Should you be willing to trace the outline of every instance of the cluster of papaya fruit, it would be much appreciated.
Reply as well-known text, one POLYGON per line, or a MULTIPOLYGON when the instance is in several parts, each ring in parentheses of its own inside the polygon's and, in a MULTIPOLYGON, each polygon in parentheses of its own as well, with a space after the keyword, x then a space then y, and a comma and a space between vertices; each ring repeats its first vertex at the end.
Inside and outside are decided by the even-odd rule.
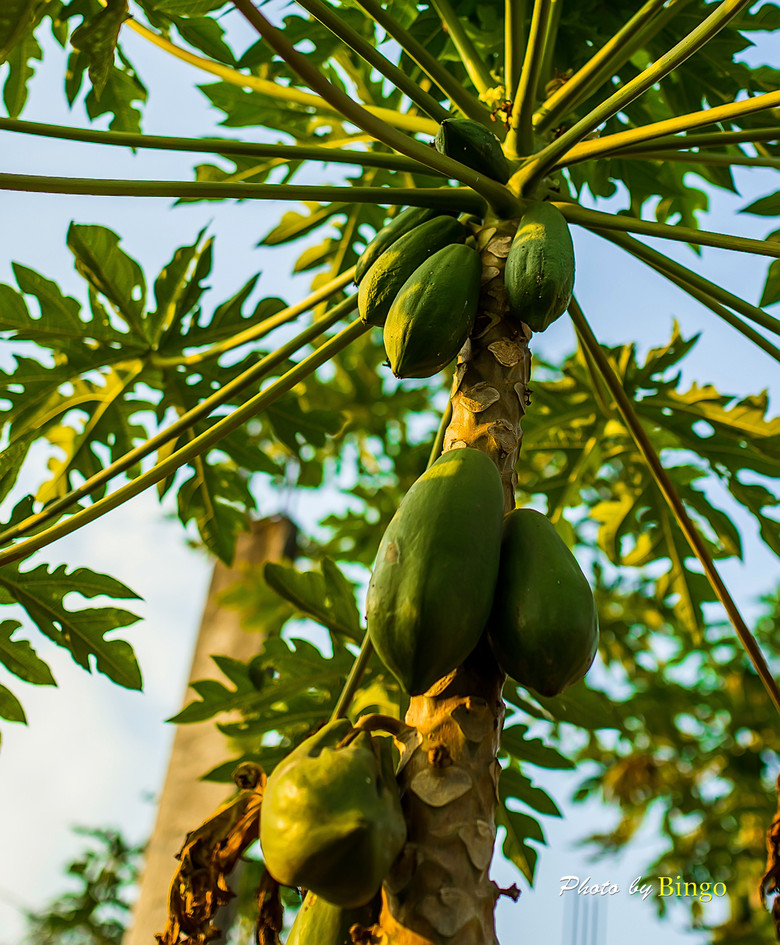
MULTIPOLYGON (((473 328, 478 308, 482 271, 481 260, 474 247, 468 216, 435 209, 411 207, 402 211, 377 233, 358 260, 355 276, 360 318, 366 323, 382 328, 388 362, 396 377, 428 378, 447 366, 457 355, 473 328)), ((510 317, 537 331, 544 331, 568 306, 574 282, 574 252, 568 226, 562 214, 549 203, 532 201, 520 221, 506 262, 505 279, 510 317)), ((466 119, 449 119, 442 122, 434 142, 438 151, 505 184, 511 170, 497 138, 480 123, 466 119)))
POLYGON ((419 695, 463 663, 485 633, 499 665, 513 679, 543 696, 555 696, 584 677, 595 656, 599 629, 592 591, 574 556, 545 516, 531 509, 515 509, 504 517, 502 484, 496 466, 484 452, 468 447, 445 452, 409 489, 383 536, 368 591, 367 608, 368 631, 376 652, 410 695, 419 695))
MULTIPOLYGON (((575 559, 545 516, 527 509, 503 515, 504 493, 498 470, 486 453, 463 447, 444 454, 412 485, 383 536, 369 587, 367 605, 368 632, 376 652, 410 695, 423 693, 462 663, 486 633, 500 667, 518 682, 545 696, 556 695, 584 676, 596 653, 597 623, 592 593, 575 559)), ((406 829, 389 742, 340 720, 329 723, 298 746, 273 770, 264 792, 260 838, 266 869, 280 883, 309 890, 288 938, 288 945, 350 945, 354 924, 367 928, 376 921, 379 888, 406 841, 406 829)), ((391 220, 366 247, 355 268, 360 318, 383 329, 389 365, 397 377, 430 377, 454 360, 475 325, 483 269, 468 219, 453 212, 410 207, 391 220)), ((540 332, 563 313, 570 299, 574 275, 574 253, 565 219, 551 204, 535 201, 521 218, 507 259, 505 277, 509 316, 540 332)), ((442 122, 434 144, 439 151, 504 184, 512 172, 497 138, 478 122, 455 118, 442 122)))

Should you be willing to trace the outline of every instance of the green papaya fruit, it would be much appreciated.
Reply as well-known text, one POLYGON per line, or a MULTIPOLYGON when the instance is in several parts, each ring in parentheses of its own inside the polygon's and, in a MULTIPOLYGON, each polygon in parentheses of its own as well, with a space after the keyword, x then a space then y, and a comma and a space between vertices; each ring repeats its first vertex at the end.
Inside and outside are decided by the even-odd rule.
POLYGON ((285 945, 354 945, 348 930, 355 924, 367 928, 376 922, 378 915, 377 901, 357 908, 347 909, 334 905, 310 892, 306 896, 297 915, 285 945))
POLYGON ((459 666, 476 646, 489 615, 497 577, 503 513, 503 487, 496 466, 484 452, 471 448, 461 448, 444 453, 410 488, 386 530, 380 544, 367 595, 368 633, 378 656, 411 695, 424 693, 432 684, 459 666))
POLYGON ((454 244, 439 250, 418 267, 401 287, 391 305, 383 330, 384 344, 391 369, 396 377, 429 377, 446 367, 457 355, 472 329, 477 312, 482 268, 479 253, 465 244, 454 244))
POLYGON ((377 232, 357 261, 354 282, 358 285, 371 265, 379 258, 381 254, 399 238, 419 225, 442 215, 442 211, 430 208, 414 207, 408 207, 402 211, 377 232))
POLYGON ((487 635, 499 665, 513 679, 543 696, 555 696, 584 677, 595 656, 598 639, 598 622, 594 599, 590 587, 575 558, 546 516, 532 509, 516 509, 506 516, 503 532, 499 571, 493 606, 487 625, 487 635))
POLYGON ((481 123, 472 119, 444 119, 439 128, 435 140, 436 150, 500 183, 506 183, 510 176, 510 166, 505 156, 499 139, 481 123))
POLYGON ((505 277, 510 313, 515 318, 524 322, 535 332, 543 331, 564 313, 570 301, 574 284, 575 262, 573 245, 567 222, 561 213, 549 203, 538 202, 531 205, 521 219, 506 260, 505 277))
POLYGON ((297 747, 274 769, 266 785, 261 813, 260 840, 265 863, 271 876, 284 885, 305 887, 331 904, 345 908, 359 907, 370 901, 377 893, 383 880, 405 842, 406 828, 392 766, 383 755, 390 750, 386 740, 363 732, 355 732, 348 720, 334 720, 297 747))
POLYGON ((469 234, 467 228, 451 216, 441 215, 416 227, 391 244, 371 266, 361 280, 358 293, 358 311, 363 322, 377 326, 383 325, 393 300, 401 287, 412 274, 429 256, 448 245, 463 241, 469 234))

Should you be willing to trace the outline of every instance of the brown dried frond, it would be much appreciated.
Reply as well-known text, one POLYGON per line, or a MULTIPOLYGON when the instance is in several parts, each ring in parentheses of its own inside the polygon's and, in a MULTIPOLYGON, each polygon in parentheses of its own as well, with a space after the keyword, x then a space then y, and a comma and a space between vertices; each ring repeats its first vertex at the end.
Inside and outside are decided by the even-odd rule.
POLYGON ((222 934, 211 922, 219 908, 227 903, 234 895, 226 880, 245 849, 258 837, 261 805, 267 776, 258 765, 246 762, 240 765, 232 775, 240 793, 232 800, 223 805, 210 817, 186 836, 184 844, 177 856, 180 862, 172 881, 169 894, 169 913, 164 931, 155 936, 157 945, 206 945, 222 934))

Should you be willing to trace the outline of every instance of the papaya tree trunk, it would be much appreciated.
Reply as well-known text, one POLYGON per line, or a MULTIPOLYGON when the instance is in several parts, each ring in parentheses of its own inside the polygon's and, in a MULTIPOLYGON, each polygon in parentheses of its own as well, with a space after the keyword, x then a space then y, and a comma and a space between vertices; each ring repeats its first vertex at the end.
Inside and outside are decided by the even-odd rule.
MULTIPOLYGON (((494 907, 500 891, 488 876, 496 834, 497 787, 500 770, 497 755, 505 711, 501 695, 504 678, 484 638, 464 665, 412 700, 405 721, 419 730, 419 746, 404 757, 399 779, 408 826, 408 842, 384 884, 382 910, 377 928, 379 940, 390 945, 495 945, 494 907)), ((477 238, 484 272, 479 312, 473 333, 460 352, 453 385, 453 415, 445 435, 444 450, 472 447, 482 450, 495 462, 504 484, 505 512, 515 508, 516 464, 521 441, 521 420, 527 406, 530 369, 529 333, 506 319, 507 303, 502 275, 517 221, 503 221, 482 228, 477 238)))
MULTIPOLYGON (((123 939, 123 945, 153 945, 156 935, 165 925, 168 912, 168 890, 177 865, 175 857, 183 845, 186 835, 215 811, 234 792, 229 786, 199 779, 226 756, 226 741, 212 719, 205 722, 177 726, 170 755, 168 768, 159 801, 155 826, 147 847, 139 894, 133 912, 131 924, 123 939)), ((219 561, 215 566, 202 618, 189 677, 190 682, 218 676, 210 656, 224 654, 240 660, 249 660, 261 649, 262 639, 257 633, 247 632, 242 625, 240 611, 220 606, 220 594, 243 578, 247 571, 259 569, 265 561, 278 561, 285 557, 294 557, 295 527, 287 518, 275 517, 252 523, 251 530, 240 536, 233 565, 229 568, 219 561)), ((218 915, 217 924, 224 931, 230 926, 231 915, 218 915)), ((228 906, 221 912, 229 913, 228 906)))

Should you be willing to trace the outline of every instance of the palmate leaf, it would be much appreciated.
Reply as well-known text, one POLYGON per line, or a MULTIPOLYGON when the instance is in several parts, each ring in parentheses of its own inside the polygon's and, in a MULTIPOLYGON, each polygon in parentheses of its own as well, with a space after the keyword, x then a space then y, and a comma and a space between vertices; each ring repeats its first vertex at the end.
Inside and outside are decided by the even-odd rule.
POLYGON ((254 508, 254 501, 245 479, 232 463, 220 462, 202 456, 193 461, 194 474, 179 487, 177 495, 177 505, 179 517, 183 524, 195 519, 201 540, 212 553, 229 567, 233 563, 238 536, 248 528, 248 511, 254 508))
MULTIPOLYGON (((542 492, 547 498, 549 511, 560 517, 565 509, 587 505, 590 520, 599 522, 598 545, 610 561, 621 566, 646 567, 665 559, 668 568, 655 584, 660 603, 668 595, 675 595, 678 618, 696 635, 702 633, 702 607, 713 595, 702 575, 689 564, 692 553, 622 422, 611 418, 611 405, 593 399, 591 377, 583 360, 576 356, 565 363, 561 377, 534 383, 535 402, 524 423, 524 462, 519 464, 520 486, 529 493, 542 492)), ((713 501, 708 485, 716 477, 755 516, 773 548, 780 544, 780 527, 764 510, 776 507, 777 498, 769 485, 757 491, 742 491, 745 474, 773 477, 780 461, 780 418, 766 419, 768 403, 765 394, 737 400, 710 387, 679 390, 680 376, 669 376, 696 341, 682 338, 676 325, 669 344, 651 350, 641 365, 630 345, 610 351, 622 383, 690 513, 699 526, 713 558, 741 555, 740 538, 728 512, 713 501), (697 456, 696 465, 678 462, 675 456, 697 456)))
MULTIPOLYGON (((42 59, 42 50, 36 39, 31 35, 26 35, 21 41, 17 42, 9 52, 6 59, 8 66, 8 74, 3 85, 3 100, 8 116, 14 118, 20 115, 27 101, 29 84, 35 73, 33 62, 42 59)), ((0 50, 0 63, 3 59, 2 50, 0 50)))
POLYGON ((302 572, 293 566, 269 562, 263 567, 264 578, 269 587, 291 604, 295 610, 316 621, 333 633, 359 643, 363 635, 353 586, 329 558, 322 558, 320 571, 310 571, 302 572))
POLYGON ((214 107, 224 112, 226 117, 220 124, 225 127, 251 127, 259 124, 263 127, 293 135, 297 138, 308 138, 314 128, 320 123, 309 106, 293 102, 275 100, 270 96, 255 90, 247 90, 225 82, 203 84, 199 88, 214 107))
POLYGON ((298 211, 286 211, 278 224, 259 241, 258 246, 275 246, 299 239, 309 234, 337 214, 344 214, 346 209, 349 205, 337 202, 325 204, 321 204, 314 202, 308 202, 303 205, 308 208, 308 213, 302 213, 298 211))
MULTIPOLYGON (((9 672, 26 682, 38 685, 57 685, 47 664, 38 657, 30 643, 25 639, 14 640, 13 636, 22 624, 15 620, 2 620, 0 624, 0 664, 9 672)), ((5 686, 0 683, 0 717, 8 721, 26 723, 26 717, 22 705, 13 693, 5 686)))
POLYGON ((154 293, 156 309, 148 314, 153 342, 161 349, 165 349, 165 343, 170 334, 180 332, 185 318, 197 307, 206 288, 201 282, 211 273, 213 238, 203 241, 205 229, 201 229, 192 245, 177 248, 168 264, 161 270, 154 283, 154 293))
POLYGON ((54 678, 49 667, 36 653, 29 641, 24 639, 14 640, 14 635, 21 625, 17 620, 2 620, 0 624, 0 662, 8 671, 26 682, 37 685, 56 685, 54 678))
POLYGON ((145 9, 174 16, 191 17, 201 17, 208 13, 219 9, 225 5, 228 0, 151 0, 151 2, 145 2, 140 5, 145 9))
POLYGON ((344 645, 337 646, 331 658, 325 658, 314 645, 302 639, 293 640, 292 647, 277 636, 264 641, 263 652, 248 665, 226 657, 215 657, 217 665, 228 678, 232 688, 216 680, 203 680, 193 683, 192 687, 200 698, 190 703, 171 720, 182 723, 198 722, 226 712, 241 711, 246 718, 258 717, 270 711, 278 712, 277 722, 282 723, 287 713, 280 708, 304 696, 319 703, 320 720, 326 717, 333 705, 354 658, 344 645))
POLYGON ((77 664, 90 671, 92 666, 118 684, 131 689, 141 689, 141 676, 132 648, 123 640, 105 638, 113 630, 135 623, 139 618, 131 612, 113 607, 70 609, 64 604, 66 596, 73 593, 90 598, 101 596, 123 599, 138 598, 137 594, 118 581, 108 576, 82 568, 68 572, 64 564, 52 570, 45 564, 22 572, 17 564, 9 564, 0 569, 0 603, 21 605, 38 628, 54 642, 68 650, 77 664))
POLYGON ((516 723, 503 729, 501 740, 501 750, 522 766, 528 764, 545 768, 562 770, 574 768, 573 762, 554 748, 546 744, 539 738, 527 738, 528 726, 522 723, 516 723))
POLYGON ((71 359, 91 366, 98 362, 99 353, 115 355, 122 348, 133 350, 133 339, 114 325, 104 310, 92 310, 92 318, 85 318, 79 302, 74 298, 64 295, 55 282, 20 264, 14 263, 12 267, 21 295, 6 285, 2 287, 4 305, 0 330, 12 333, 13 340, 30 340, 41 346, 66 354, 71 359), (35 318, 24 301, 23 295, 31 295, 35 300, 40 314, 35 318))
POLYGON ((42 0, 6 0, 0 10, 0 65, 8 60, 11 53, 19 44, 24 42, 28 33, 32 28, 42 5, 42 0))
POLYGON ((542 697, 537 694, 528 693, 512 680, 508 678, 503 691, 503 698, 513 706, 520 709, 532 717, 556 723, 568 723, 592 731, 603 729, 623 730, 623 720, 613 700, 607 697, 604 693, 581 684, 569 688, 563 693, 551 698, 542 697))
MULTIPOLYGON (((292 639, 290 645, 277 637, 266 640, 262 652, 247 665, 219 659, 218 665, 236 687, 236 699, 240 691, 246 694, 241 704, 242 719, 238 722, 218 722, 218 727, 245 753, 213 770, 206 776, 212 780, 229 781, 232 771, 240 760, 251 760, 261 765, 267 773, 304 738, 329 718, 355 656, 339 642, 335 642, 332 657, 326 657, 313 645, 301 639, 292 639)), ((397 714, 399 698, 397 685, 383 673, 369 667, 356 694, 356 705, 391 707, 397 714)), ((214 709, 213 715, 221 713, 219 698, 226 694, 215 688, 200 689, 198 684, 195 688, 214 709)), ((184 712, 208 710, 196 702, 185 708, 184 712)))
POLYGON ((67 244, 74 256, 76 269, 95 291, 105 298, 128 326, 131 331, 142 338, 149 340, 148 326, 144 325, 146 286, 142 271, 138 263, 119 248, 119 236, 104 226, 71 224, 67 234, 67 244))
MULTIPOLYGON (((150 410, 152 403, 129 398, 128 394, 136 384, 139 374, 138 370, 126 372, 113 370, 101 377, 101 383, 84 380, 74 381, 72 395, 61 398, 59 405, 50 405, 51 409, 61 416, 74 410, 84 413, 83 422, 77 427, 70 422, 56 425, 47 431, 47 439, 62 454, 51 458, 48 465, 51 475, 38 489, 35 498, 43 504, 73 489, 73 474, 78 473, 85 479, 99 472, 104 466, 104 458, 97 446, 107 446, 112 460, 120 457, 148 436, 145 426, 134 420, 136 414, 150 410)), ((93 494, 98 497, 106 492, 103 486, 93 494)))
POLYGON ((71 36, 72 47, 81 52, 87 59, 89 77, 96 95, 99 99, 105 86, 114 61, 114 55, 120 28, 123 22, 129 16, 127 0, 107 0, 106 5, 96 14, 84 20, 71 36))

